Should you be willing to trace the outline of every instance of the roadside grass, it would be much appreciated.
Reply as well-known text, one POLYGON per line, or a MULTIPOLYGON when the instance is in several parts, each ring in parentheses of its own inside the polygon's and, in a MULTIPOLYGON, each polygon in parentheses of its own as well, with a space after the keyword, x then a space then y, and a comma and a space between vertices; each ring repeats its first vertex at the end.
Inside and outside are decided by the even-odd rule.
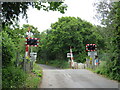
POLYGON ((42 73, 43 75, 42 70, 42 69, 38 64, 34 64, 32 72, 28 73, 28 76, 26 81, 25 88, 38 88, 39 84, 40 84, 42 79, 42 73))
POLYGON ((39 83, 40 83, 41 78, 37 77, 35 74, 29 73, 28 78, 27 78, 25 87, 28 88, 37 88, 39 83))
POLYGON ((98 74, 98 75, 106 78, 114 81, 119 82, 119 81, 114 79, 107 75, 108 73, 107 72, 106 61, 102 61, 102 63, 97 67, 93 69, 91 68, 85 68, 88 70, 93 72, 94 73, 98 74))
POLYGON ((107 76, 99 72, 105 72, 105 66, 106 62, 104 61, 102 61, 102 62, 99 66, 94 68, 95 69, 91 68, 85 68, 88 70, 93 72, 94 73, 98 74, 99 75, 107 78, 107 76))
POLYGON ((95 73, 95 72, 96 71, 91 68, 86 68, 86 69, 95 73))

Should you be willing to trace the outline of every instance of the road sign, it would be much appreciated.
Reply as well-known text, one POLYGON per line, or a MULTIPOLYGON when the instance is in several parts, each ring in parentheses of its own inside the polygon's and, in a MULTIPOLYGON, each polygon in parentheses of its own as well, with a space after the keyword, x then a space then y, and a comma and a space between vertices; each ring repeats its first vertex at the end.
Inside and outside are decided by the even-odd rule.
POLYGON ((67 57, 71 57, 71 53, 67 53, 67 57))
POLYGON ((32 60, 35 61, 37 56, 37 53, 33 52, 31 52, 30 55, 32 60))
POLYGON ((88 52, 88 56, 96 56, 97 55, 97 51, 91 51, 93 52, 88 52))
POLYGON ((93 57, 92 59, 90 56, 90 64, 92 64, 93 57))
POLYGON ((98 65, 99 62, 98 59, 95 59, 95 65, 98 65))

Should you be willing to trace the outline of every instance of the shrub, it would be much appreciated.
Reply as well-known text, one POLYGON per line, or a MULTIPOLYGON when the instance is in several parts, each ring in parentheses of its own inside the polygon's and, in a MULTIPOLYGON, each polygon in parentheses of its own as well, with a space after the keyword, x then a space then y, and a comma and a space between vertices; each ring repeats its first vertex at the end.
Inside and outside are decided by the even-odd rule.
POLYGON ((2 66, 4 66, 4 67, 9 65, 14 62, 15 59, 12 58, 15 58, 15 54, 16 54, 15 50, 16 50, 15 44, 12 39, 13 38, 10 38, 8 34, 6 33, 8 32, 2 31, 2 66))
POLYGON ((97 67, 95 71, 96 73, 104 75, 110 78, 110 79, 114 79, 115 80, 120 81, 120 73, 119 75, 120 66, 114 66, 115 61, 111 62, 113 61, 110 62, 106 61, 102 61, 102 63, 98 66, 100 67, 97 67))
POLYGON ((42 79, 34 74, 30 73, 29 74, 26 80, 25 87, 26 88, 37 88, 40 83, 41 80, 42 79))
POLYGON ((99 66, 99 67, 96 68, 95 72, 101 74, 105 74, 106 72, 106 62, 104 61, 102 61, 99 66))
POLYGON ((42 77, 42 68, 39 66, 41 65, 39 65, 35 63, 34 62, 32 73, 29 73, 27 79, 26 80, 25 87, 28 88, 38 88, 39 83, 40 84, 42 77))
POLYGON ((42 77, 42 71, 40 70, 33 70, 31 71, 39 77, 42 77))
POLYGON ((10 67, 4 68, 2 70, 2 87, 5 88, 19 88, 24 86, 24 83, 27 77, 26 73, 24 71, 17 67, 12 66, 8 66, 10 67))

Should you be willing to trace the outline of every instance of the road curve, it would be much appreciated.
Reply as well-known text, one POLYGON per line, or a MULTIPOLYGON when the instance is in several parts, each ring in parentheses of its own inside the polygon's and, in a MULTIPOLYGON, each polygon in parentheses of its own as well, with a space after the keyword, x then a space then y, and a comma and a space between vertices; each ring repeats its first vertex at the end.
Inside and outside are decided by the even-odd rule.
MULTIPOLYGON (((118 84, 117 82, 112 80, 108 80, 107 78, 101 77, 101 76, 94 73, 88 70, 84 69, 58 69, 54 67, 49 66, 40 64, 40 65, 43 69, 43 77, 41 85, 38 87, 41 88, 118 88, 118 84)), ((116 90, 118 89, 114 89, 116 90)))

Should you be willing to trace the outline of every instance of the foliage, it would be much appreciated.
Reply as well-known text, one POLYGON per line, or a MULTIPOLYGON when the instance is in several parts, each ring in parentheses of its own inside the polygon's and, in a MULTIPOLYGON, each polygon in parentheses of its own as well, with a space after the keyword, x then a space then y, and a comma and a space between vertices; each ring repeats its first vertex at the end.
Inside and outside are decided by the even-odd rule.
POLYGON ((38 55, 38 59, 39 61, 42 57, 43 60, 63 60, 63 61, 67 60, 67 56, 66 56, 70 49, 70 45, 72 47, 73 53, 75 60, 75 61, 80 62, 85 62, 86 56, 85 45, 89 43, 98 43, 102 44, 97 46, 102 46, 104 44, 103 39, 100 35, 97 34, 97 31, 94 30, 97 28, 90 23, 86 21, 79 19, 81 18, 69 17, 61 17, 63 18, 59 18, 58 22, 56 22, 51 25, 51 29, 41 33, 41 38, 40 42, 41 42, 38 55))
POLYGON ((101 2, 96 5, 98 6, 97 11, 101 14, 99 15, 101 19, 103 25, 105 25, 105 27, 103 28, 101 28, 100 33, 104 34, 101 36, 105 38, 106 49, 102 52, 102 54, 106 53, 108 55, 104 58, 106 59, 106 63, 105 67, 99 67, 99 70, 98 71, 102 74, 104 74, 112 79, 114 79, 120 81, 120 61, 119 63, 120 57, 120 42, 119 44, 120 38, 120 20, 119 22, 120 18, 120 2, 109 2, 109 3, 105 1, 103 2, 101 2), (103 69, 105 69, 104 71, 103 73, 103 69))
POLYGON ((40 65, 36 64, 34 64, 34 68, 33 68, 32 72, 38 76, 38 77, 42 77, 42 67, 41 69, 40 65))
POLYGON ((115 63, 113 62, 108 63, 108 61, 102 61, 102 63, 100 63, 99 67, 97 67, 95 71, 96 73, 104 75, 110 78, 111 79, 117 80, 120 81, 120 75, 118 73, 119 71, 117 69, 119 68, 111 64, 115 63), (117 72, 115 71, 117 70, 117 72))
POLYGON ((16 20, 17 23, 19 19, 19 15, 21 14, 24 19, 24 16, 27 20, 27 9, 30 7, 28 6, 33 6, 31 7, 35 8, 39 10, 42 9, 46 11, 52 10, 54 11, 58 11, 62 13, 65 13, 65 11, 67 7, 67 6, 62 3, 64 2, 45 2, 48 4, 43 3, 39 1, 35 2, 4 2, 0 3, 2 4, 2 13, 3 21, 2 19, 3 28, 5 25, 14 24, 16 20))
POLYGON ((40 78, 34 74, 30 73, 29 74, 26 81, 25 88, 37 88, 39 83, 40 83, 41 79, 42 78, 40 78))
POLYGON ((96 68, 95 72, 99 74, 103 74, 106 73, 106 61, 102 61, 99 66, 99 67, 96 68))
POLYGON ((7 33, 4 31, 2 31, 2 65, 5 66, 9 65, 10 64, 14 64, 12 63, 16 60, 15 59, 14 57, 16 53, 15 52, 16 49, 14 43, 11 38, 9 38, 7 33))
POLYGON ((13 88, 22 87, 26 78, 25 72, 20 69, 21 68, 15 67, 16 66, 15 62, 18 60, 18 56, 16 52, 19 52, 21 55, 20 56, 24 55, 24 42, 20 35, 16 32, 19 29, 13 29, 6 27, 5 27, 1 33, 2 33, 2 64, 3 74, 2 72, 3 76, 2 74, 3 85, 2 83, 4 89, 5 88, 13 88))
POLYGON ((24 82, 25 82, 27 76, 24 71, 17 67, 17 68, 13 66, 9 66, 7 67, 2 69, 2 87, 5 88, 20 88, 24 86, 24 82))
MULTIPOLYGON (((1 33, 2 33, 2 57, 3 55, 2 60, 3 66, 7 66, 7 65, 16 63, 17 64, 21 59, 23 62, 23 58, 25 53, 25 37, 27 30, 28 32, 28 27, 32 28, 31 29, 31 33, 32 31, 38 39, 39 37, 39 33, 37 29, 38 28, 36 28, 31 25, 23 25, 23 27, 21 28, 17 25, 16 24, 15 28, 11 28, 7 26, 5 27, 1 33)), ((37 49, 35 48, 32 49, 37 52, 37 49)))
POLYGON ((37 88, 41 81, 42 75, 43 75, 42 70, 41 68, 40 65, 37 64, 34 64, 33 71, 32 71, 33 73, 29 73, 28 77, 27 77, 25 86, 26 88, 37 88), (34 74, 33 73, 34 73, 34 74))
MULTIPOLYGON (((2 77, 3 81, 3 88, 21 88, 25 85, 23 85, 26 79, 26 77, 25 72, 21 69, 19 68, 23 68, 23 61, 24 57, 23 59, 25 52, 25 34, 28 30, 28 27, 31 25, 24 25, 21 29, 17 24, 15 28, 11 28, 8 26, 5 27, 1 33, 2 35, 2 65, 3 73, 2 77)), ((39 33, 35 27, 31 26, 32 29, 34 33, 39 33)), ((35 77, 36 79, 39 77, 35 77)), ((37 35, 36 35, 37 37, 39 36, 37 35)))
MULTIPOLYGON (((27 10, 31 5, 33 8, 37 8, 39 11, 42 7, 43 9, 43 10, 47 11, 51 10, 56 11, 60 11, 58 12, 64 13, 67 7, 66 5, 63 5, 63 2, 45 2, 49 4, 44 4, 38 1, 39 2, 0 2, 1 5, 2 3, 2 13, 0 13, 2 16, 2 22, 3 30, 0 34, 2 34, 2 52, 3 74, 4 74, 2 80, 3 78, 3 87, 8 88, 10 87, 11 88, 21 87, 23 84, 25 79, 24 76, 25 76, 23 71, 17 67, 19 66, 23 67, 23 62, 25 50, 25 37, 24 37, 27 30, 30 25, 25 25, 20 29, 19 25, 17 25, 17 24, 19 20, 19 15, 22 15, 23 19, 25 17, 27 20, 27 10), (10 26, 14 25, 13 26, 13 27, 10 26), (11 65, 12 67, 9 66, 11 65)), ((39 38, 39 33, 35 27, 31 26, 32 28, 32 32, 36 33, 38 34, 34 35, 35 37, 39 38)), ((37 49, 34 49, 34 51, 37 51, 37 49)), ((38 80, 37 77, 36 79, 38 80)), ((40 74, 39 76, 41 76, 40 74)))
POLYGON ((33 70, 32 72, 38 76, 38 77, 42 77, 42 72, 39 70, 33 70))

